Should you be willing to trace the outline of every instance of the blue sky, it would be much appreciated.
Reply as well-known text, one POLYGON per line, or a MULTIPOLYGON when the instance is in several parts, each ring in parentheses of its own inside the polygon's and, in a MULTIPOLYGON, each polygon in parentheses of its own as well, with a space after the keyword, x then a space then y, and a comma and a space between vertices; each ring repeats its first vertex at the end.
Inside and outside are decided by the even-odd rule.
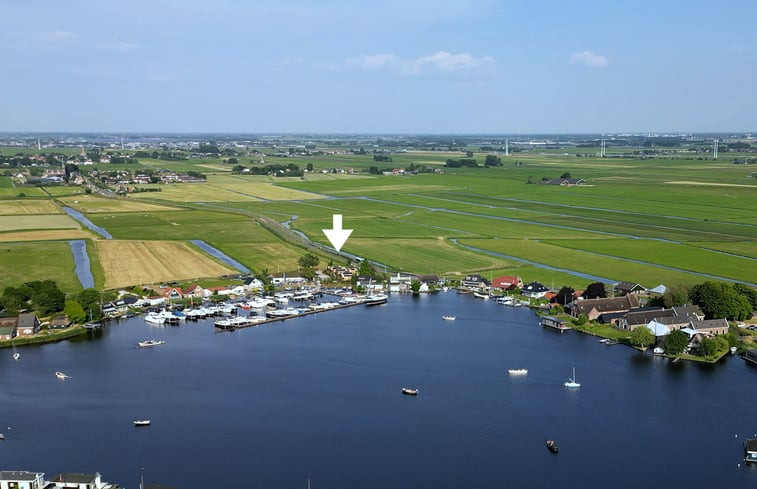
POLYGON ((351 1, 133 0, 125 2, 38 0, 4 0, 0 5, 4 28, 0 34, 0 131, 205 132, 502 133, 659 132, 757 131, 757 2, 621 2, 439 1, 427 0, 351 1))

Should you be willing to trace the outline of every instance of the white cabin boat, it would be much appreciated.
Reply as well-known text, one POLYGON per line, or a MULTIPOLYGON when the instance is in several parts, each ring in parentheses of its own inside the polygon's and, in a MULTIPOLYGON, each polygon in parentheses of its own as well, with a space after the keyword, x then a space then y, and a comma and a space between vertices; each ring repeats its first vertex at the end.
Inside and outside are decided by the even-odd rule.
POLYGON ((456 316, 450 315, 446 315, 442 316, 442 319, 448 321, 452 321, 456 320, 456 316))
POLYGON ((136 427, 143 426, 148 426, 151 424, 151 420, 143 419, 139 420, 134 420, 133 422, 134 426, 138 426, 136 427))
POLYGON ((142 341, 138 342, 138 347, 141 348, 145 348, 157 346, 162 345, 166 343, 164 340, 145 340, 147 341, 142 341))
POLYGON ((160 325, 164 324, 166 320, 164 316, 163 316, 159 313, 149 313, 144 317, 145 321, 150 323, 152 324, 156 324, 160 325))
POLYGON ((513 375, 525 375, 528 373, 528 369, 522 368, 519 368, 515 369, 508 369, 508 374, 513 375))
POLYGON ((59 371, 58 370, 55 374, 57 378, 62 380, 70 378, 70 377, 63 373, 59 371))
POLYGON ((417 388, 413 388, 403 387, 402 390, 402 394, 415 396, 418 395, 418 391, 419 392, 417 388))

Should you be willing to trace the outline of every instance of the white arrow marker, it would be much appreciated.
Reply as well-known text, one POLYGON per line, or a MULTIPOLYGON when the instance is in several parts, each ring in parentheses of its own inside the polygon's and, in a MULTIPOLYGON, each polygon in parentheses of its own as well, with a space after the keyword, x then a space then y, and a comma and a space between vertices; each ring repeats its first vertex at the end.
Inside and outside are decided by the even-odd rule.
POLYGON ((337 252, 339 252, 341 248, 350 236, 353 230, 351 229, 342 229, 342 214, 333 214, 333 222, 332 229, 322 229, 323 232, 337 252))

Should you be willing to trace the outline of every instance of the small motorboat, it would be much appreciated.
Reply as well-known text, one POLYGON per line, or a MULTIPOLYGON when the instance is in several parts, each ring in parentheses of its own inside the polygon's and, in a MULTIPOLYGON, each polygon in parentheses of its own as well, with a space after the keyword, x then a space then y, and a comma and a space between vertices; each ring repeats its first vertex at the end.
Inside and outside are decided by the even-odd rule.
POLYGON ((147 348, 157 346, 164 344, 165 344, 165 341, 161 340, 145 340, 147 341, 142 341, 138 342, 138 348, 147 348))
POLYGON ((443 320, 450 321, 454 321, 456 318, 456 316, 450 315, 443 315, 442 318, 443 320))
POLYGON ((62 380, 70 378, 70 377, 65 374, 61 372, 57 371, 55 374, 57 378, 62 380))
POLYGON ((554 440, 547 440, 546 443, 546 447, 553 453, 558 453, 558 447, 555 442, 554 440))
POLYGON ((731 354, 735 354, 737 351, 737 347, 733 346, 729 348, 731 349, 729 350, 731 354))
POLYGON ((411 388, 403 387, 402 390, 402 394, 414 396, 417 396, 418 394, 418 389, 416 388, 411 388))
POLYGON ((141 420, 134 420, 133 422, 134 426, 138 427, 143 426, 148 426, 151 424, 151 420, 143 419, 141 420))
POLYGON ((663 348, 659 347, 655 347, 653 350, 653 354, 656 355, 664 355, 665 352, 663 348))
POLYGON ((14 360, 18 360, 20 357, 20 353, 16 352, 13 353, 13 358, 14 360))
POLYGON ((4 434, 0 433, 0 440, 4 440, 5 436, 4 438, 4 434))
POLYGON ((516 369, 508 369, 508 373, 511 375, 525 375, 528 373, 528 369, 523 368, 520 368, 516 369))

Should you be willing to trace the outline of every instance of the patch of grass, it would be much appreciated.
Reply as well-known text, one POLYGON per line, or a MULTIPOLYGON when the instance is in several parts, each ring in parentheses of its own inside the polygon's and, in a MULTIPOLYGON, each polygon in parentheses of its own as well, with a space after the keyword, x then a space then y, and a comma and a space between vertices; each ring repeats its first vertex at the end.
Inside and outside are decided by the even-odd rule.
POLYGON ((60 289, 66 292, 77 292, 82 289, 74 271, 75 266, 69 243, 56 241, 51 242, 6 243, 0 244, 0 270, 2 270, 2 281, 3 287, 12 286, 18 286, 29 281, 49 279, 55 281, 60 289))

